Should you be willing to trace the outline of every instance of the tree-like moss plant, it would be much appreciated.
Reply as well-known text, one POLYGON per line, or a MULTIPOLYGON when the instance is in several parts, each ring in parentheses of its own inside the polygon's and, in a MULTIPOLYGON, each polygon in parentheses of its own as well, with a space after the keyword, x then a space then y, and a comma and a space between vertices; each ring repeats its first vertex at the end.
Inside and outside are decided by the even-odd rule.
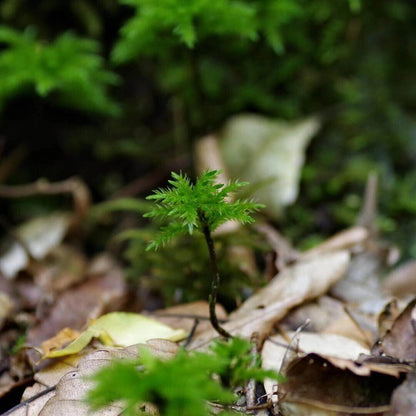
POLYGON ((154 208, 143 216, 167 220, 169 224, 161 229, 159 236, 148 245, 147 250, 156 249, 166 244, 174 237, 188 233, 192 235, 195 229, 203 233, 208 248, 212 271, 211 291, 209 298, 210 323, 220 335, 227 338, 231 335, 219 324, 215 309, 220 281, 220 277, 217 265, 216 252, 211 234, 218 226, 230 220, 235 220, 243 224, 255 221, 250 214, 264 207, 249 200, 237 200, 232 202, 229 200, 230 194, 236 191, 243 186, 248 184, 244 182, 234 181, 227 184, 217 184, 216 180, 220 172, 214 170, 203 173, 193 184, 185 174, 172 173, 171 188, 160 188, 146 198, 156 201, 154 208))

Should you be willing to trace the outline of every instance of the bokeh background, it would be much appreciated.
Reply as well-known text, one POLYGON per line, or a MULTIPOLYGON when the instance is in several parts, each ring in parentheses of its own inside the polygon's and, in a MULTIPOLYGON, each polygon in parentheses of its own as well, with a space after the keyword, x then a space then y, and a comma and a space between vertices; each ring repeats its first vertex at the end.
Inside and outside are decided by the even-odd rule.
MULTIPOLYGON (((385 237, 400 246, 405 258, 416 256, 416 122, 416 8, 412 0, 100 0, 37 0, 3 0, 0 5, 0 183, 7 186, 29 183, 43 177, 53 182, 77 175, 88 185, 96 203, 115 196, 119 190, 145 175, 157 175, 148 187, 141 187, 135 197, 143 197, 168 178, 170 169, 192 172, 192 147, 199 137, 219 130, 231 115, 250 112, 281 120, 299 120, 316 114, 323 119, 322 127, 307 149, 298 199, 280 218, 277 226, 298 247, 304 248, 354 223, 361 209, 365 183, 369 172, 377 172, 380 179, 377 225, 385 237)), ((37 197, 0 200, 2 222, 11 227, 38 214, 45 213, 69 203, 64 197, 37 197)), ((103 239, 90 237, 89 249, 97 251, 103 239)))

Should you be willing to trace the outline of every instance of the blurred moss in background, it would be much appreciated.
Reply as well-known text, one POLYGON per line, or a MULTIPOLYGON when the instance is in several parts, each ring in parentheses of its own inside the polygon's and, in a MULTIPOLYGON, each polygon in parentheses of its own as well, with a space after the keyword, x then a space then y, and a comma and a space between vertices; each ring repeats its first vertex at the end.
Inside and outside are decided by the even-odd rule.
MULTIPOLYGON (((92 189, 96 200, 105 199, 133 180, 178 156, 189 161, 193 141, 204 134, 218 130, 226 119, 235 113, 254 112, 280 119, 291 120, 319 113, 324 118, 324 127, 309 148, 298 201, 283 217, 279 226, 298 245, 303 246, 352 224, 360 209, 365 181, 369 171, 377 171, 381 177, 379 227, 409 255, 416 256, 416 164, 416 127, 414 114, 416 109, 416 8, 411 0, 145 0, 69 0, 65 2, 50 0, 3 0, 0 5, 0 130, 3 160, 22 147, 25 153, 24 162, 0 178, 3 183, 12 184, 29 182, 43 176, 56 181, 79 173, 92 189)), ((26 210, 17 209, 18 202, 0 201, 11 220, 17 222, 30 215, 30 205, 26 210)))

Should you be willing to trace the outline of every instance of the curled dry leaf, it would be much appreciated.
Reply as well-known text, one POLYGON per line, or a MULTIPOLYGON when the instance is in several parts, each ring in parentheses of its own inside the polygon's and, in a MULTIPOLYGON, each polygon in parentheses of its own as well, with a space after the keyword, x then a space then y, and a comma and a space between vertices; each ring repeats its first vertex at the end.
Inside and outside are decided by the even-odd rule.
POLYGON ((74 341, 81 334, 77 331, 75 331, 70 328, 65 328, 60 331, 53 337, 45 341, 41 344, 40 348, 45 356, 48 356, 51 352, 61 348, 66 345, 74 341))
POLYGON ((279 404, 284 416, 291 415, 307 415, 311 416, 320 415, 344 415, 365 414, 382 415, 389 410, 390 396, 400 382, 398 378, 372 372, 369 376, 359 376, 348 369, 341 369, 328 360, 316 354, 309 354, 291 362, 285 374, 286 381, 281 387, 281 392, 284 397, 279 404))
POLYGON ((376 343, 372 350, 373 355, 387 355, 403 361, 416 361, 416 298, 409 303, 401 314, 397 318, 390 329, 383 338, 376 343))
MULTIPOLYGON (((291 332, 286 335, 291 339, 296 336, 296 353, 303 356, 308 353, 316 353, 327 358, 340 358, 344 360, 356 360, 362 354, 368 354, 370 350, 355 341, 348 338, 333 334, 322 334, 306 332, 297 333, 291 332)), ((262 352, 263 367, 267 369, 272 369, 278 371, 285 365, 284 359, 288 349, 293 349, 293 343, 288 344, 287 339, 280 335, 276 335, 265 341, 262 352)), ((362 370, 357 370, 360 374, 362 370)), ((344 367, 348 364, 342 364, 344 367)))
MULTIPOLYGON (((300 333, 296 335, 298 342, 298 353, 296 358, 290 350, 296 343, 289 344, 282 336, 275 336, 265 342, 262 353, 263 368, 283 371, 286 381, 278 387, 277 393, 280 400, 279 405, 283 415, 309 415, 384 414, 389 408, 390 395, 400 382, 400 375, 409 368, 390 368, 358 362, 357 357, 369 352, 359 344, 347 338, 329 334, 300 333)), ((273 397, 276 391, 276 384, 266 379, 265 386, 267 394, 273 397)))
POLYGON ((378 317, 378 339, 383 338, 386 334, 392 327, 397 318, 403 310, 405 306, 399 304, 398 299, 393 299, 385 305, 384 309, 381 312, 378 317))

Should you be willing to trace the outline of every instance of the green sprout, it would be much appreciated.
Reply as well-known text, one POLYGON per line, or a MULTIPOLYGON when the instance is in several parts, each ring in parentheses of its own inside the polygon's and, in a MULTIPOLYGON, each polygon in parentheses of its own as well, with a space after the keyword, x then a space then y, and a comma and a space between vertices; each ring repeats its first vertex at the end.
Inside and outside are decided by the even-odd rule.
POLYGON ((232 337, 218 322, 215 309, 220 281, 220 277, 217 265, 217 257, 211 233, 220 225, 230 220, 234 220, 243 224, 255 222, 250 214, 264 207, 249 200, 240 200, 230 201, 230 195, 248 183, 244 182, 233 181, 225 185, 216 183, 220 170, 205 171, 193 184, 185 174, 172 172, 172 179, 168 181, 172 186, 168 188, 160 188, 147 198, 156 202, 154 208, 143 216, 169 221, 168 226, 162 227, 158 237, 148 245, 147 250, 156 249, 167 244, 173 238, 180 235, 193 234, 194 230, 198 230, 203 233, 209 252, 212 274, 211 290, 209 300, 210 321, 215 330, 221 335, 227 338, 232 337))

